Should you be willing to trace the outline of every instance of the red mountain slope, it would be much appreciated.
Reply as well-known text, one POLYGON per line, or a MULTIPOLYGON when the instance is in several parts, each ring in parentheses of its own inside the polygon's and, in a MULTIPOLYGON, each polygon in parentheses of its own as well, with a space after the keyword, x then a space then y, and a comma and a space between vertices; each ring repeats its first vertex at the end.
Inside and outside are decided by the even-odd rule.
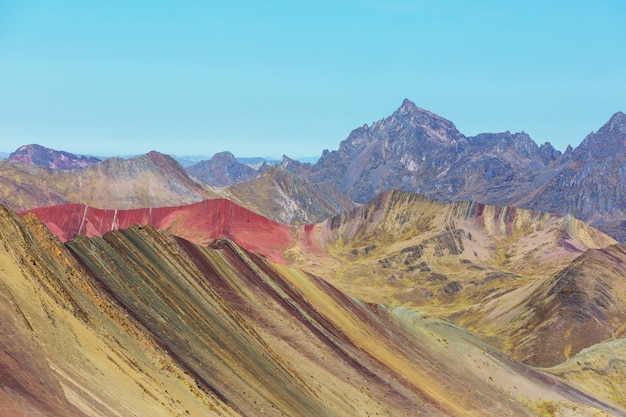
POLYGON ((292 240, 291 232, 289 226, 275 222, 224 199, 214 199, 183 206, 121 210, 105 210, 78 204, 72 204, 38 208, 22 212, 22 216, 31 213, 47 226, 50 231, 64 242, 79 234, 89 236, 102 236, 108 231, 127 228, 134 224, 150 225, 158 229, 164 229, 177 236, 182 237, 196 244, 205 245, 220 237, 228 238, 247 249, 263 255, 274 261, 282 262, 282 253, 292 240))

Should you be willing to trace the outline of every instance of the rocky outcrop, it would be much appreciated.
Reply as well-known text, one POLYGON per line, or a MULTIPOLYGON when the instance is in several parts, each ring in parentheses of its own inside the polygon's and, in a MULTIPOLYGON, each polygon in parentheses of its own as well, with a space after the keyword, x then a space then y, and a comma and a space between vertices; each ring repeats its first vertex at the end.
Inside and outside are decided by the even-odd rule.
POLYGON ((591 134, 575 149, 570 147, 563 155, 549 143, 538 146, 526 133, 485 133, 470 137, 463 136, 450 121, 420 108, 406 99, 400 108, 389 117, 354 130, 336 151, 325 151, 314 166, 294 165, 291 171, 317 184, 332 184, 357 203, 365 203, 379 193, 392 189, 417 192, 440 201, 471 200, 493 205, 522 207, 563 214, 570 213, 621 240, 626 240, 626 229, 623 222, 626 217, 626 193, 622 188, 626 181, 623 157, 626 153, 625 115, 619 111, 596 133, 591 134))
POLYGON ((278 164, 265 169, 254 179, 230 185, 221 191, 222 195, 252 210, 276 221, 287 224, 297 224, 316 223, 343 212, 352 209, 355 205, 331 184, 322 185, 312 183, 296 175, 289 170, 292 166, 292 161, 285 157, 282 164, 278 164))
POLYGON ((419 187, 426 181, 416 181, 417 175, 429 172, 432 177, 449 169, 455 159, 455 149, 462 148, 466 145, 466 139, 451 122, 418 107, 406 99, 400 108, 388 118, 354 130, 339 146, 337 151, 325 151, 318 162, 311 169, 311 178, 313 182, 330 182, 356 202, 365 203, 374 197, 377 193, 393 188, 405 189, 409 188, 413 191, 428 193, 419 187))
POLYGON ((571 153, 557 175, 539 189, 525 206, 555 212, 570 213, 605 231, 621 241, 626 241, 626 229, 623 222, 626 218, 626 114, 618 112, 603 126, 595 133, 588 135, 582 143, 571 153))

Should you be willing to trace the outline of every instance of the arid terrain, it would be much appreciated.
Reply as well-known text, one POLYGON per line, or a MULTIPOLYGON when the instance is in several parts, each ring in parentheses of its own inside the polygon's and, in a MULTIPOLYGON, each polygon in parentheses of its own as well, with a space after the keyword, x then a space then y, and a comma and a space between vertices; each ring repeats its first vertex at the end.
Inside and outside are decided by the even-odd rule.
POLYGON ((335 152, 324 151, 317 164, 304 164, 291 159, 245 167, 228 152, 184 169, 174 158, 155 152, 129 158, 88 158, 32 145, 21 147, 0 164, 0 416, 459 416, 626 416, 626 253, 619 149, 626 147, 626 120, 618 112, 599 131, 563 154, 546 144, 538 146, 527 135, 506 133, 463 136, 450 122, 407 101, 392 116, 353 131, 335 152), (571 191, 581 198, 560 198, 571 191))

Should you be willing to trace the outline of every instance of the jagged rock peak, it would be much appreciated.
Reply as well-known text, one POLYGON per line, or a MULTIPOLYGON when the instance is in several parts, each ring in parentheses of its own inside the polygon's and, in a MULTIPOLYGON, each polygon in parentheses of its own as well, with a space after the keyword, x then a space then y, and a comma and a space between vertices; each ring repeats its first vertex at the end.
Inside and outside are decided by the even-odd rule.
POLYGON ((258 171, 252 167, 238 161, 231 152, 225 151, 214 154, 210 160, 204 160, 184 169, 188 174, 198 179, 208 185, 222 187, 241 181, 245 181, 253 178, 257 175, 258 171))
POLYGON ((290 158, 285 155, 283 155, 281 163, 277 164, 284 168, 288 171, 293 174, 301 177, 305 176, 305 172, 312 166, 308 163, 303 163, 299 161, 290 158))
POLYGON ((261 177, 271 176, 275 175, 278 171, 284 172, 288 172, 286 164, 280 163, 282 164, 268 165, 262 170, 259 170, 258 175, 257 173, 257 178, 263 178, 261 177))
POLYGON ((405 98, 402 103, 402 104, 394 114, 401 115, 407 115, 424 114, 433 117, 441 118, 433 113, 419 107, 413 102, 409 99, 405 98))
POLYGON ((626 115, 622 112, 618 111, 612 116, 606 124, 601 127, 598 133, 603 132, 611 132, 615 133, 626 134, 626 115))
MULTIPOLYGON (((453 145, 466 140, 465 136, 459 132, 452 122, 434 113, 418 107, 410 100, 404 99, 402 105, 389 117, 376 121, 370 127, 366 124, 352 131, 346 140, 342 141, 339 147, 339 153, 349 154, 358 149, 362 149, 366 144, 388 139, 394 142, 406 142, 425 141, 437 143, 446 146, 453 145)), ((321 159, 324 159, 326 152, 324 152, 321 159)))
POLYGON ((280 165, 287 167, 290 165, 297 164, 295 165, 301 164, 299 161, 292 159, 285 155, 283 155, 282 158, 280 165))
POLYGON ((460 141, 465 140, 465 136, 460 133, 452 122, 436 114, 416 106, 411 100, 405 99, 402 104, 390 117, 374 123, 372 126, 373 131, 392 129, 402 129, 431 131, 432 135, 428 135, 430 139, 443 144, 454 144, 460 141))
POLYGON ((402 105, 392 114, 391 118, 402 118, 407 117, 411 120, 413 125, 421 125, 433 127, 432 125, 445 124, 447 128, 456 130, 455 125, 450 121, 434 113, 419 107, 413 102, 408 99, 404 99, 402 105))
POLYGON ((626 148, 626 114, 617 111, 597 132, 588 135, 583 141, 574 151, 577 159, 586 159, 621 158, 626 148))
POLYGON ((545 163, 556 160, 562 155, 560 151, 554 148, 550 142, 546 142, 539 146, 538 152, 541 157, 545 163))
POLYGON ((416 106, 416 104, 407 98, 406 97, 403 101, 401 107, 397 110, 402 113, 407 113, 417 111, 424 111, 424 110, 416 106))
POLYGON ((281 161, 281 165, 285 165, 290 164, 288 163, 295 161, 287 156, 283 154, 282 157, 281 161))

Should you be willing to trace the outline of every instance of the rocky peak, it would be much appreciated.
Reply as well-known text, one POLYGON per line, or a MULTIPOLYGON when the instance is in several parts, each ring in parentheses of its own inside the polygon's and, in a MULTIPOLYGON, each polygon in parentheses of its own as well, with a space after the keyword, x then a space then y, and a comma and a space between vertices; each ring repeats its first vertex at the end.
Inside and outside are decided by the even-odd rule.
POLYGON ((310 169, 311 165, 308 163, 303 163, 299 161, 290 158, 285 155, 283 155, 281 163, 277 165, 279 165, 294 175, 305 176, 306 172, 310 169))
POLYGON ((497 152, 502 152, 509 149, 513 149, 516 151, 529 157, 536 155, 538 147, 534 141, 524 132, 511 134, 510 130, 505 132, 497 133, 482 133, 467 139, 474 146, 478 146, 486 151, 497 152))
POLYGON ((512 134, 508 131, 500 133, 482 133, 473 137, 468 138, 469 143, 475 148, 473 152, 496 154, 506 157, 519 158, 519 156, 530 159, 540 158, 542 165, 546 165, 560 157, 561 153, 557 150, 548 142, 538 146, 526 132, 521 132, 512 134))
POLYGON ((270 165, 267 161, 263 161, 263 162, 258 169, 258 174, 260 174, 267 170, 268 169, 273 165, 271 163, 270 165))
POLYGON ((185 169, 187 173, 197 178, 206 184, 220 187, 229 185, 238 182, 254 178, 257 175, 258 171, 251 167, 238 161, 232 153, 226 151, 217 153, 209 160, 202 161, 185 169))
POLYGON ((301 164, 299 161, 292 159, 285 155, 283 155, 282 158, 280 165, 281 165, 286 168, 288 168, 292 165, 299 165, 301 164))
POLYGON ((616 112, 609 120, 606 124, 601 127, 598 133, 610 133, 608 132, 624 135, 626 135, 626 115, 622 112, 616 112))
POLYGON ((217 162, 234 163, 238 162, 235 157, 231 152, 227 151, 222 151, 224 152, 219 152, 213 155, 211 159, 211 161, 217 162))
POLYGON ((7 158, 10 160, 36 165, 44 168, 64 170, 82 169, 101 161, 98 158, 72 154, 68 152, 51 149, 37 144, 31 144, 20 147, 7 158))
POLYGON ((423 125, 428 125, 434 121, 438 121, 446 123, 453 124, 452 123, 440 116, 419 107, 413 102, 408 99, 404 99, 402 105, 394 112, 390 118, 398 118, 407 117, 413 120, 418 124, 423 125))
POLYGON ((626 114, 617 111, 597 132, 588 135, 583 141, 574 151, 573 155, 575 159, 582 160, 596 160, 617 157, 621 159, 626 151, 626 114))
POLYGON ((546 142, 540 146, 538 151, 539 155, 543 161, 546 165, 551 162, 556 160, 562 156, 561 152, 554 148, 550 142, 546 142))
POLYGON ((152 164, 166 171, 183 171, 182 167, 175 159, 168 155, 153 150, 142 156, 138 158, 149 164, 152 164))
MULTIPOLYGON (((402 104, 390 117, 376 121, 370 126, 366 124, 352 131, 346 140, 342 141, 339 147, 339 153, 347 155, 359 152, 375 143, 381 142, 388 143, 397 142, 400 148, 409 143, 413 145, 420 143, 431 143, 436 145, 451 146, 465 141, 465 136, 460 133, 452 122, 431 112, 418 107, 411 100, 405 99, 402 104)), ((327 155, 323 154, 322 159, 327 155)))
POLYGON ((421 128, 433 134, 427 135, 430 139, 443 144, 453 144, 465 137, 460 133, 452 122, 438 115, 417 106, 411 100, 405 99, 402 104, 389 118, 384 120, 382 124, 392 125, 396 128, 421 128))

